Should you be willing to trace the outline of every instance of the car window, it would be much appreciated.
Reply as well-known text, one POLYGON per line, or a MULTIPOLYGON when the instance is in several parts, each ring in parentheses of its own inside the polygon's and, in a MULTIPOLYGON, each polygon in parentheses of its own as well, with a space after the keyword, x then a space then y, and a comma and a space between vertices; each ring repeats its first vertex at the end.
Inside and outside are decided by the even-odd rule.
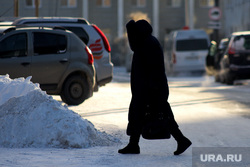
POLYGON ((67 50, 67 39, 65 35, 56 34, 40 32, 34 32, 34 52, 37 57, 37 55, 52 54, 61 54, 66 52, 67 50))
POLYGON ((0 42, 0 58, 5 58, 18 57, 22 57, 27 56, 27 34, 25 33, 20 33, 18 34, 12 35, 4 39, 0 42))
POLYGON ((238 51, 243 51, 250 50, 250 35, 243 35, 245 36, 241 35, 243 36, 238 36, 234 38, 232 45, 232 48, 236 48, 234 49, 238 51))
POLYGON ((228 44, 229 40, 227 39, 222 39, 220 42, 218 49, 222 49, 220 50, 224 49, 225 50, 228 44))
POLYGON ((189 39, 187 40, 178 40, 176 44, 176 50, 179 51, 185 51, 200 50, 204 50, 208 49, 208 44, 207 39, 189 39))
POLYGON ((79 27, 68 27, 66 26, 65 28, 73 32, 74 33, 87 45, 89 41, 89 36, 88 35, 83 28, 79 27))

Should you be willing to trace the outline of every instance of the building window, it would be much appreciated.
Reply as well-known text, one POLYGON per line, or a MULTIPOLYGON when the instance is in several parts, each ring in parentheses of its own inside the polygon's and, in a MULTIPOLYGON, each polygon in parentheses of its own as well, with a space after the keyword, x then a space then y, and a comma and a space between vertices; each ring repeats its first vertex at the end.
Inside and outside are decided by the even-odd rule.
POLYGON ((111 0, 96 0, 96 5, 99 7, 110 7, 111 5, 111 0))
POLYGON ((139 7, 145 7, 146 5, 146 0, 132 0, 132 6, 139 7))
POLYGON ((78 6, 77 5, 77 1, 75 0, 61 0, 61 6, 64 7, 69 7, 70 8, 78 6))
MULTIPOLYGON (((26 0, 26 6, 28 7, 35 8, 35 6, 36 0, 26 0)), ((41 0, 37 0, 39 8, 41 7, 41 0)))
POLYGON ((213 0, 199 0, 200 7, 211 7, 215 6, 215 1, 213 0))
POLYGON ((180 7, 181 5, 181 0, 166 0, 166 3, 168 7, 180 7))

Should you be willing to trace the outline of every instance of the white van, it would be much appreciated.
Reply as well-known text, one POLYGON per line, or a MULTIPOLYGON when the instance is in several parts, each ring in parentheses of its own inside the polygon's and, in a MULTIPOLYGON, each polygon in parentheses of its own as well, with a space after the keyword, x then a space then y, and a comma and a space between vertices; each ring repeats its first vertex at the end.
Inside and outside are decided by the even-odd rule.
POLYGON ((182 72, 203 72, 205 71, 205 67, 206 57, 208 53, 208 50, 210 42, 209 38, 205 31, 201 30, 177 30, 179 31, 174 31, 172 32, 166 37, 165 42, 164 53, 165 51, 165 65, 167 74, 170 74, 182 72))

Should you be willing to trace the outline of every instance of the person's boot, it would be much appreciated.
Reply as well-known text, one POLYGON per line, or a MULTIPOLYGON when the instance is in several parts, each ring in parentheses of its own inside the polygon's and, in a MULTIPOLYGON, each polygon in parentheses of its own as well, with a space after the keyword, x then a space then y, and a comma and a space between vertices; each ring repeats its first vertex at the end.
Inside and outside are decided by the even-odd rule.
POLYGON ((179 155, 183 153, 192 143, 189 139, 185 137, 179 129, 179 128, 171 132, 172 136, 174 137, 177 142, 177 149, 174 153, 174 155, 179 155))
POLYGON ((118 150, 118 153, 125 154, 140 154, 139 140, 140 136, 139 137, 137 136, 131 136, 130 139, 130 141, 128 145, 122 149, 118 150))
POLYGON ((118 149, 118 153, 125 154, 140 154, 140 149, 139 145, 134 145, 130 143, 124 148, 119 150, 118 149))

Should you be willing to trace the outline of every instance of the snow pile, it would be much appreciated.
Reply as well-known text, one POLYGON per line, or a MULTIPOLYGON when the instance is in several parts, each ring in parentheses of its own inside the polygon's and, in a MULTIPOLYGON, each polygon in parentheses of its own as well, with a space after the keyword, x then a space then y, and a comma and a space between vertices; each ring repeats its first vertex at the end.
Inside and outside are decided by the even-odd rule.
POLYGON ((63 106, 57 101, 40 89, 38 84, 34 84, 30 81, 31 77, 26 79, 20 78, 12 80, 7 74, 6 76, 0 76, 0 147, 35 147, 37 148, 46 147, 69 148, 67 147, 78 148, 84 148, 94 146, 101 146, 114 144, 118 139, 99 131, 94 128, 93 124, 83 118, 79 115, 67 108, 67 106, 63 106))
POLYGON ((17 97, 25 95, 28 92, 32 90, 35 90, 40 89, 39 86, 39 84, 32 84, 30 81, 31 77, 28 77, 25 81, 24 78, 19 78, 14 80, 14 81, 10 79, 8 75, 4 76, 0 76, 0 106, 6 102, 8 100, 13 97, 17 97))

